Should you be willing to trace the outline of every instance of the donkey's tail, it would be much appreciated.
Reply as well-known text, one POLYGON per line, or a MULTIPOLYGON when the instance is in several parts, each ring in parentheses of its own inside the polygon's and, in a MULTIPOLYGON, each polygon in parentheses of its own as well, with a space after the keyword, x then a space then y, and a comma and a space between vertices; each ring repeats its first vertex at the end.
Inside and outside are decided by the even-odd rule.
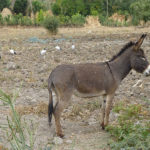
POLYGON ((49 77, 48 84, 49 98, 48 112, 48 119, 49 125, 51 125, 52 115, 54 110, 53 107, 53 102, 52 89, 53 84, 50 78, 49 77))

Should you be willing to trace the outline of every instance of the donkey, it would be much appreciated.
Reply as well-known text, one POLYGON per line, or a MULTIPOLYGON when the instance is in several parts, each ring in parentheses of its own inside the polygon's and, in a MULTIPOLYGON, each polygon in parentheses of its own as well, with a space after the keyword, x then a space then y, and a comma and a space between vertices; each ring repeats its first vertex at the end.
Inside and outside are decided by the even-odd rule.
POLYGON ((137 42, 132 42, 132 41, 128 43, 122 48, 118 54, 113 57, 110 61, 97 63, 73 64, 66 64, 57 66, 51 73, 48 80, 49 101, 48 112, 49 124, 51 123, 52 115, 53 113, 55 120, 56 130, 57 136, 64 137, 61 127, 60 120, 61 114, 64 108, 68 106, 72 95, 76 93, 80 96, 85 97, 93 97, 102 95, 107 98, 103 100, 102 105, 102 115, 101 126, 103 130, 108 124, 110 111, 112 104, 113 98, 116 90, 120 84, 123 79, 129 74, 130 70, 133 69, 140 73, 144 73, 146 75, 150 75, 150 67, 149 63, 146 58, 143 50, 141 46, 146 35, 147 34, 143 34, 137 42), (53 101, 53 92, 56 94, 57 100, 53 101))

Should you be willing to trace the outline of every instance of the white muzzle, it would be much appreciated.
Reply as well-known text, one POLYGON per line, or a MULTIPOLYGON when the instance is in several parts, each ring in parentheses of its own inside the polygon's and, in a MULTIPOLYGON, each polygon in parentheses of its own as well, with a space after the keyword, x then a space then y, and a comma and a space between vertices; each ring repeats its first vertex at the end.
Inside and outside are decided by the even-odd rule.
POLYGON ((144 74, 146 76, 150 75, 150 65, 147 65, 149 66, 145 69, 144 74))

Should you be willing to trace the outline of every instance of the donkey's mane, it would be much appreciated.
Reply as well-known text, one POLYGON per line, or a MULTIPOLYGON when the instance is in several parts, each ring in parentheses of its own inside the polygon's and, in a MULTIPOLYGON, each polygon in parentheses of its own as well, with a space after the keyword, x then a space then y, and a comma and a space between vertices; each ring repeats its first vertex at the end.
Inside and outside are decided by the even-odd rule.
POLYGON ((127 50, 127 49, 135 44, 135 43, 131 41, 127 43, 117 54, 112 57, 110 61, 113 61, 114 60, 127 50))

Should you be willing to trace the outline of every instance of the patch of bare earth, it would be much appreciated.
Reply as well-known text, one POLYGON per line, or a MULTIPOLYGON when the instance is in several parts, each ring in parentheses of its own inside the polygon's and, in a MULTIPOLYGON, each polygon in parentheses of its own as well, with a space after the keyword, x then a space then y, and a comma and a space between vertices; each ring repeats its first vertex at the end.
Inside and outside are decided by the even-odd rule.
MULTIPOLYGON (((143 47, 149 60, 150 60, 150 53, 149 48, 150 38, 150 27, 147 28, 131 27, 111 28, 100 26, 87 26, 83 28, 60 28, 58 35, 54 36, 48 34, 45 29, 41 28, 3 27, 0 28, 0 54, 2 58, 0 60, 0 87, 6 92, 12 94, 14 90, 19 90, 19 96, 16 102, 16 109, 27 121, 32 120, 35 125, 37 125, 35 145, 35 150, 48 146, 52 146, 53 150, 105 150, 109 149, 108 142, 111 138, 107 132, 101 130, 100 125, 100 106, 102 98, 83 99, 73 96, 72 99, 72 103, 69 107, 65 109, 62 115, 62 123, 65 136, 61 144, 54 144, 55 130, 54 119, 51 128, 49 127, 47 119, 47 110, 48 100, 47 81, 48 77, 53 68, 60 64, 69 63, 99 62, 108 60, 115 54, 129 41, 138 39, 142 33, 148 33, 148 35, 142 47, 143 47), (45 57, 41 56, 39 51, 44 48, 48 49, 47 50, 45 57), (16 50, 17 55, 12 55, 8 52, 10 47, 16 50), (61 50, 59 51, 54 47, 60 46, 61 50), (71 48, 72 44, 75 44, 75 50, 71 48)), ((115 95, 114 103, 121 101, 126 101, 130 103, 144 103, 143 99, 149 99, 150 95, 149 91, 150 89, 150 79, 132 71, 122 83, 115 95), (141 80, 139 85, 137 84, 137 80, 141 80)), ((0 111, 0 123, 6 123, 6 116, 11 114, 9 108, 5 106, 1 106, 0 111)), ((7 145, 2 131, 0 128, 0 144, 7 145)), ((110 118, 110 124, 117 119, 115 114, 111 113, 110 118)))

